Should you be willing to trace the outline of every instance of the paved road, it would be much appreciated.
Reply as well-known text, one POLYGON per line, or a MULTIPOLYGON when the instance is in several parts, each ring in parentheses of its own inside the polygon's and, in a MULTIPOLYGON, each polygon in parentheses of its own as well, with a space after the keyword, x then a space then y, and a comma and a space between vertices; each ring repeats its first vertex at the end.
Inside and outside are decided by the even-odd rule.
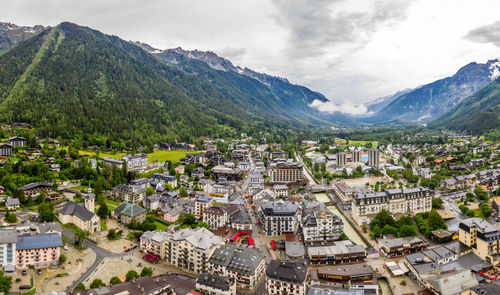
MULTIPOLYGON (((267 246, 265 242, 262 241, 259 231, 259 226, 255 217, 254 216, 254 211, 248 202, 248 198, 244 198, 246 207, 247 207, 253 224, 252 227, 252 236, 256 245, 262 252, 264 254, 266 263, 268 263, 274 259, 272 254, 267 246)), ((241 187, 241 191, 243 195, 249 192, 248 185, 251 177, 247 177, 243 182, 241 187)), ((256 169, 255 164, 251 156, 249 156, 250 167, 249 171, 249 175, 256 169)))
MULTIPOLYGON (((66 289, 67 294, 68 293, 73 290, 76 286, 78 284, 85 281, 99 265, 103 260, 105 258, 110 258, 121 257, 131 255, 133 251, 127 252, 117 253, 111 252, 100 247, 91 241, 86 239, 83 244, 86 248, 90 248, 92 250, 96 253, 96 258, 94 262, 79 278, 75 280, 75 282, 66 289)), ((71 230, 63 229, 63 235, 68 237, 72 241, 74 241, 74 234, 71 230)), ((133 250, 136 251, 139 249, 137 248, 133 250)))

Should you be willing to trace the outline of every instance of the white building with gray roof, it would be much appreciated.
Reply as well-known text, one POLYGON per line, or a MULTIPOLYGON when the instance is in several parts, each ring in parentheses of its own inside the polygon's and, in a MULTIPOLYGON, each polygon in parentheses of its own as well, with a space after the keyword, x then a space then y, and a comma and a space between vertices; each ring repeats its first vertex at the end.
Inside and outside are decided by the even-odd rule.
POLYGON ((260 250, 253 246, 248 246, 240 244, 228 244, 221 246, 214 251, 208 263, 209 268, 209 272, 221 274, 224 276, 231 277, 236 280, 238 288, 249 289, 253 289, 264 276, 265 266, 265 260, 260 250))

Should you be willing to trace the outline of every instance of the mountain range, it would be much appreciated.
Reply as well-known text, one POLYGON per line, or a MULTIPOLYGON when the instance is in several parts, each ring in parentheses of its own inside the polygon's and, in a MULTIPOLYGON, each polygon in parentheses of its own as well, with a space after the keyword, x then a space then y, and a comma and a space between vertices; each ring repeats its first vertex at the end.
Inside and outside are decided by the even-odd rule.
MULTIPOLYGON (((164 140, 189 140, 194 136, 208 135, 224 131, 227 126, 246 131, 250 129, 258 131, 276 127, 301 128, 322 125, 331 125, 330 115, 325 115, 308 106, 314 100, 328 101, 324 96, 305 87, 292 84, 285 79, 262 74, 246 69, 241 72, 229 70, 231 63, 225 59, 227 68, 215 69, 204 61, 188 57, 186 52, 179 50, 152 52, 144 43, 140 46, 113 36, 106 35, 98 31, 66 22, 52 28, 48 28, 15 46, 0 56, 0 120, 8 122, 26 122, 32 124, 42 133, 71 138, 76 135, 82 137, 90 137, 95 141, 106 139, 117 140, 129 140, 147 144, 164 140)), ((211 53, 200 53, 198 57, 207 56, 211 53)))
POLYGON ((127 41, 89 28, 66 22, 52 28, 43 26, 23 27, 0 22, 0 120, 8 122, 27 122, 35 126, 42 134, 69 138, 78 137, 96 143, 109 139, 151 144, 160 140, 190 140, 195 136, 218 134, 230 127, 243 131, 260 131, 273 128, 306 128, 337 125, 404 123, 437 123, 448 128, 473 132, 484 132, 485 128, 474 128, 460 118, 468 117, 473 123, 479 113, 491 119, 491 126, 496 126, 495 115, 498 105, 498 90, 496 78, 500 76, 500 60, 491 60, 484 64, 471 63, 463 67, 454 75, 413 89, 407 89, 366 104, 367 114, 358 117, 340 113, 328 114, 311 107, 312 102, 329 102, 325 96, 306 87, 294 84, 284 78, 257 72, 245 67, 240 67, 210 51, 186 50, 179 48, 161 50, 144 43, 127 41))
POLYGON ((6 52, 17 45, 18 43, 28 39, 39 33, 43 31, 46 27, 38 25, 32 27, 28 26, 19 26, 10 23, 0 22, 0 55, 6 52))
POLYGON ((500 76, 500 59, 494 59, 483 64, 474 62, 468 64, 460 69, 453 76, 447 77, 402 93, 391 96, 379 103, 373 103, 369 108, 375 109, 375 114, 365 120, 372 123, 384 123, 397 121, 402 122, 429 122, 443 114, 458 104, 464 99, 474 94, 500 76), (383 107, 376 110, 381 104, 383 107))

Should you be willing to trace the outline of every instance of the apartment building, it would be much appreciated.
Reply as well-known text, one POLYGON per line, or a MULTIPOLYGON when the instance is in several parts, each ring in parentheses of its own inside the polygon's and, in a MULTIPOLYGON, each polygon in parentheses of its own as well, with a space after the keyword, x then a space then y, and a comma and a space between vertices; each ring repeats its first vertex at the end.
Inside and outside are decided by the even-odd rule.
POLYGON ((16 247, 16 266, 20 269, 26 269, 31 265, 37 268, 46 267, 52 265, 57 265, 59 262, 59 257, 61 253, 61 248, 63 245, 61 237, 58 233, 50 233, 52 234, 29 235, 24 235, 18 236, 16 247))
POLYGON ((462 221, 459 225, 459 241, 463 244, 473 249, 473 252, 489 263, 496 265, 500 262, 500 230, 495 226, 480 218, 470 218, 462 221))
POLYGON ((403 238, 388 239, 390 238, 380 239, 379 242, 379 247, 384 255, 390 258, 404 256, 406 255, 423 251, 428 247, 428 243, 417 237, 401 237, 403 238))
POLYGON ((16 264, 16 258, 15 260, 16 252, 17 234, 15 230, 0 230, 0 268, 5 269, 13 268, 16 264))
POLYGON ((365 262, 367 257, 367 253, 365 248, 361 245, 353 244, 349 239, 344 241, 337 241, 332 244, 318 243, 308 246, 307 251, 310 263, 313 264, 343 264, 358 263, 365 262))
POLYGON ((0 143, 0 156, 10 156, 12 153, 12 146, 10 144, 4 143, 0 143))
POLYGON ((200 218, 202 218, 203 214, 204 211, 212 206, 213 202, 213 199, 209 197, 201 195, 201 196, 196 197, 195 202, 195 210, 194 215, 200 218))
POLYGON ((196 281, 196 288, 201 294, 206 295, 236 295, 236 286, 235 279, 221 276, 214 274, 207 273, 203 273, 196 281))
POLYGON ((143 233, 140 238, 140 243, 139 243, 141 251, 145 253, 152 254, 162 259, 166 259, 166 245, 167 245, 166 241, 168 240, 170 233, 161 231, 149 231, 143 233))
POLYGON ((347 154, 344 152, 340 152, 336 154, 336 166, 337 168, 341 167, 345 167, 347 162, 347 154))
POLYGON ((143 201, 143 199, 146 195, 146 190, 144 187, 131 185, 120 184, 112 188, 112 196, 117 199, 126 202, 137 204, 143 201))
POLYGON ((203 228, 192 229, 186 228, 178 231, 162 233, 152 232, 146 232, 140 240, 140 246, 142 251, 152 253, 173 265, 188 271, 200 274, 207 271, 208 267, 208 260, 217 247, 223 243, 223 238, 215 235, 207 229, 203 228))
POLYGON ((214 231, 220 228, 225 226, 229 222, 228 217, 227 208, 225 207, 209 207, 203 211, 203 221, 207 223, 209 225, 210 229, 214 231))
POLYGON ((302 164, 298 163, 286 162, 280 162, 278 163, 274 163, 269 166, 268 170, 268 174, 270 178, 270 183, 280 183, 284 184, 289 183, 303 182, 305 179, 303 172, 303 168, 302 164))
POLYGON ((378 167, 380 163, 379 160, 379 150, 377 149, 369 149, 368 152, 368 166, 377 167, 378 167))
POLYGON ((352 162, 357 163, 361 162, 362 158, 361 155, 361 151, 359 150, 354 150, 352 153, 352 162))
POLYGON ((432 210, 432 201, 433 191, 427 188, 421 187, 416 188, 402 189, 387 189, 382 192, 368 193, 358 193, 354 194, 352 205, 352 218, 360 225, 369 223, 373 217, 377 215, 380 211, 385 210, 392 214, 414 214, 422 212, 426 212, 432 210))
POLYGON ((320 267, 316 270, 314 270, 314 275, 311 275, 312 279, 312 285, 324 285, 354 292, 351 294, 359 294, 355 291, 362 290, 365 292, 361 294, 368 294, 379 295, 379 287, 378 282, 372 268, 368 265, 364 264, 354 264, 352 265, 342 265, 341 267, 335 266, 326 266, 320 267))
POLYGON ((299 205, 292 203, 288 201, 283 201, 266 201, 262 203, 259 209, 260 214, 264 232, 268 235, 272 236, 276 236, 281 235, 284 233, 296 233, 298 228, 299 222, 298 223, 299 209, 300 209, 299 205))
POLYGON ((209 272, 221 275, 227 277, 234 278, 238 288, 252 290, 264 276, 265 266, 265 260, 260 250, 253 246, 248 246, 240 244, 229 244, 221 246, 214 251, 208 263, 209 272))
POLYGON ((304 218, 302 226, 303 239, 305 243, 312 242, 326 242, 331 241, 338 240, 343 231, 343 224, 342 220, 339 216, 335 215, 323 206, 319 209, 312 212, 304 218))
POLYGON ((297 261, 294 262, 290 261, 286 261, 272 260, 269 264, 266 270, 266 283, 265 287, 267 295, 280 295, 284 294, 295 295, 305 295, 307 291, 306 286, 308 272, 306 263, 297 261))
POLYGON ((131 155, 127 155, 121 158, 124 160, 127 165, 128 170, 134 170, 140 167, 148 165, 148 158, 146 154, 135 154, 131 155))

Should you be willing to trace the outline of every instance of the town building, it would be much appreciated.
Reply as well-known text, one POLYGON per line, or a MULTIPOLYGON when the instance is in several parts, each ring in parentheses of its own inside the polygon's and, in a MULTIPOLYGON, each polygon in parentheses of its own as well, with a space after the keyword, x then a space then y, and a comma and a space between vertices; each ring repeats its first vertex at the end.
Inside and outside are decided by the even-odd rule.
POLYGON ((193 178, 197 178, 195 177, 201 178, 205 176, 204 173, 204 169, 202 167, 198 167, 194 169, 191 172, 191 177, 193 178))
POLYGON ((352 200, 355 190, 347 185, 344 181, 340 180, 336 180, 333 184, 333 187, 336 194, 342 202, 342 203, 347 204, 351 204, 352 200))
POLYGON ((347 154, 344 152, 340 152, 336 154, 336 166, 337 168, 341 167, 345 167, 347 162, 347 154))
POLYGON ((137 204, 142 201, 146 194, 146 190, 144 187, 131 185, 122 184, 118 184, 118 185, 112 188, 112 197, 121 201, 126 202, 137 204))
POLYGON ((124 160, 114 158, 110 157, 100 157, 99 159, 103 164, 117 167, 117 168, 121 169, 124 162, 124 160))
POLYGON ((273 186, 273 190, 276 196, 288 197, 289 195, 289 189, 287 185, 279 184, 277 184, 273 186))
POLYGON ((121 158, 124 162, 125 161, 128 170, 132 171, 144 166, 148 166, 148 158, 146 154, 135 154, 131 155, 127 155, 121 158))
POLYGON ((6 272, 10 269, 15 268, 16 262, 16 254, 17 234, 15 230, 0 230, 0 265, 6 272))
POLYGON ((480 218, 470 218, 462 221, 459 225, 459 241, 465 245, 472 248, 474 253, 489 263, 496 265, 500 262, 500 230, 495 226, 491 224, 487 221, 480 218))
POLYGON ((423 156, 416 156, 414 160, 414 164, 415 166, 419 166, 425 164, 426 160, 427 159, 423 156))
POLYGON ((164 186, 165 188, 168 184, 169 185, 173 188, 174 188, 178 186, 177 179, 175 176, 171 176, 167 174, 163 173, 155 173, 151 175, 151 177, 155 182, 157 185, 160 184, 164 186))
POLYGON ((471 251, 471 249, 458 241, 446 245, 407 255, 405 257, 403 261, 421 287, 428 289, 434 294, 454 295, 455 294, 469 294, 468 290, 479 285, 476 275, 489 269, 493 266, 471 251))
POLYGON ((130 181, 129 184, 134 186, 143 187, 145 189, 150 186, 151 179, 147 178, 138 178, 140 179, 135 179, 130 181))
POLYGON ((343 241, 337 241, 332 244, 318 243, 313 244, 308 246, 307 250, 309 258, 310 264, 337 264, 358 263, 366 261, 367 254, 366 250, 363 246, 354 244, 348 240, 343 241))
POLYGON ((197 291, 204 295, 236 295, 236 286, 235 279, 227 277, 216 275, 218 274, 202 273, 196 282, 196 287, 197 291))
POLYGON ((143 208, 133 203, 123 202, 112 211, 112 217, 124 224, 129 224, 134 218, 137 223, 141 223, 145 221, 146 217, 146 209, 143 208))
POLYGON ((36 233, 39 234, 49 234, 56 233, 60 235, 61 237, 63 231, 60 223, 55 221, 53 222, 46 222, 38 224, 38 225, 36 228, 36 233))
POLYGON ((464 176, 454 176, 454 177, 446 179, 444 179, 441 183, 442 187, 446 190, 455 190, 464 189, 468 187, 468 179, 464 176))
POLYGON ((152 251, 146 249, 153 249, 152 243, 147 241, 153 241, 148 233, 144 239, 141 236, 141 250, 146 251, 151 251, 160 257, 165 259, 169 263, 185 270, 200 274, 208 270, 208 260, 217 247, 223 243, 223 238, 215 235, 205 228, 200 228, 194 229, 186 228, 173 232, 165 232, 157 235, 154 244, 156 248, 161 245, 159 250, 152 251))
POLYGON ((5 205, 7 209, 11 210, 15 210, 19 209, 21 205, 19 199, 15 198, 12 198, 8 197, 5 201, 5 205))
POLYGON ((263 229, 266 235, 273 236, 277 236, 281 235, 285 233, 296 233, 298 228, 299 223, 298 219, 299 211, 299 205, 287 201, 283 201, 267 201, 262 203, 259 211, 261 218, 263 229))
MULTIPOLYGON (((170 295, 189 294, 196 286, 196 280, 188 276, 179 274, 165 274, 152 277, 147 276, 141 277, 128 281, 120 283, 83 291, 73 291, 72 295, 160 295, 170 295)), ((47 293, 49 294, 56 295, 55 293, 47 293)), ((56 294, 62 294, 64 292, 56 294)))
POLYGON ((242 178, 243 173, 240 169, 225 167, 227 166, 218 165, 211 169, 211 174, 213 178, 217 180, 224 179, 228 181, 240 181, 242 178))
POLYGON ((205 153, 189 153, 185 155, 185 159, 184 163, 187 165, 203 164, 207 159, 205 153))
POLYGON ((0 143, 0 156, 10 156, 12 153, 12 146, 10 144, 4 143, 0 143))
POLYGON ((229 220, 228 219, 227 209, 226 207, 214 206, 215 207, 210 207, 204 210, 202 214, 203 218, 203 221, 207 223, 209 225, 210 229, 214 231, 222 227, 226 226, 229 220))
POLYGON ((278 159, 282 159, 287 160, 289 157, 289 153, 287 152, 281 151, 277 151, 275 152, 271 152, 270 157, 273 160, 278 159))
POLYGON ((301 261, 284 261, 272 260, 269 264, 266 270, 266 294, 271 295, 281 295, 285 294, 294 295, 305 295, 307 291, 306 287, 308 270, 306 263, 301 261))
POLYGON ((229 207, 230 215, 231 228, 233 228, 237 230, 252 230, 253 228, 253 223, 251 219, 250 213, 249 213, 247 208, 243 206, 239 205, 237 206, 233 205, 235 206, 229 207))
POLYGON ((51 188, 52 190, 52 183, 37 182, 33 182, 23 186, 19 188, 18 189, 23 191, 25 195, 30 196, 36 195, 43 191, 48 192, 51 188))
POLYGON ((27 146, 27 141, 24 137, 20 137, 16 136, 17 137, 12 137, 8 139, 8 141, 12 147, 20 147, 27 146))
POLYGON ((384 255, 391 258, 403 256, 425 250, 428 246, 428 243, 417 237, 404 237, 392 239, 388 238, 380 239, 379 242, 379 247, 384 255))
POLYGON ((361 162, 362 161, 361 152, 362 151, 355 149, 352 153, 352 162, 357 163, 361 162))
POLYGON ((238 288, 250 290, 254 289, 262 278, 263 278, 265 269, 265 260, 260 250, 253 246, 248 246, 240 244, 227 244, 219 247, 214 251, 208 262, 209 272, 221 275, 227 277, 234 278, 238 288))
POLYGON ((363 290, 365 294, 379 295, 379 288, 378 281, 371 267, 366 264, 351 264, 353 265, 331 266, 322 266, 311 272, 312 286, 319 285, 325 285, 339 289, 353 291, 363 290))
POLYGON ((378 167, 379 165, 379 150, 377 149, 369 149, 368 152, 368 166, 374 167, 378 167))
POLYGON ((377 215, 380 211, 385 210, 393 215, 398 214, 413 214, 430 211, 432 210, 432 201, 433 191, 427 188, 421 187, 416 188, 402 189, 387 189, 381 192, 367 193, 358 193, 354 194, 352 205, 352 218, 360 225, 369 223, 373 217, 377 215))
POLYGON ((87 231, 91 233, 99 232, 101 228, 100 225, 100 218, 94 213, 95 205, 95 197, 90 190, 88 194, 84 195, 84 203, 76 203, 72 201, 66 202, 62 208, 57 214, 60 221, 64 224, 72 223, 82 230, 87 231))
POLYGON ((160 203, 161 197, 157 194, 153 194, 149 196, 148 196, 143 199, 143 202, 144 208, 148 210, 148 211, 152 211, 160 208, 161 204, 160 203))
POLYGON ((207 209, 212 206, 213 202, 213 199, 207 196, 201 195, 199 196, 197 196, 195 200, 195 210, 194 215, 200 218, 204 217, 203 216, 203 212, 207 209))
POLYGON ((305 217, 302 226, 303 240, 305 243, 314 242, 328 242, 338 240, 343 232, 343 224, 342 220, 339 216, 335 215, 323 206, 316 210, 315 210, 305 217))
POLYGON ((52 234, 28 235, 19 235, 17 241, 15 248, 16 252, 16 267, 20 269, 26 269, 30 266, 34 266, 36 268, 40 268, 59 264, 59 257, 61 253, 61 248, 63 245, 60 234, 54 233, 52 234))
POLYGON ((284 184, 291 183, 304 182, 305 178, 303 172, 303 168, 302 164, 298 163, 284 162, 280 162, 278 163, 273 163, 269 166, 268 170, 268 174, 270 178, 270 183, 280 183, 284 184))

